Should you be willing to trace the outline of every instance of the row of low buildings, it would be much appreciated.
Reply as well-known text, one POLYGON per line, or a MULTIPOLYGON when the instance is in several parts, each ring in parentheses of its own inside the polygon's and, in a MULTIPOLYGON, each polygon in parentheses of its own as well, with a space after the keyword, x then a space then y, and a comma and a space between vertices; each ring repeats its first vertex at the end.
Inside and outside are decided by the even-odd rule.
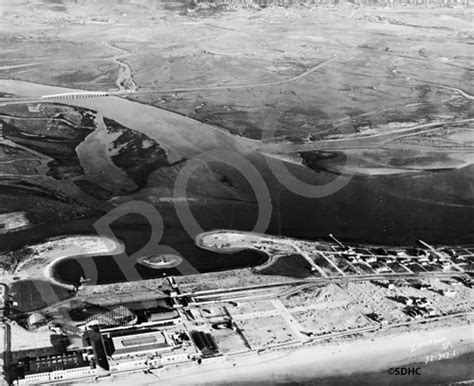
POLYGON ((442 252, 427 250, 421 250, 413 254, 406 251, 388 251, 381 248, 377 248, 377 254, 368 249, 363 251, 357 248, 350 248, 345 251, 341 251, 340 255, 353 264, 364 264, 371 268, 374 273, 388 273, 392 272, 391 265, 396 264, 404 266, 407 272, 411 271, 415 272, 426 271, 446 271, 455 270, 460 271, 464 268, 461 261, 465 257, 459 257, 460 264, 455 264, 452 257, 446 253, 442 252))
POLYGON ((91 348, 87 349, 69 352, 65 352, 61 354, 32 357, 25 357, 17 363, 16 374, 17 379, 14 383, 18 385, 37 384, 49 383, 93 377, 97 376, 97 368, 91 348))
POLYGON ((426 297, 404 296, 399 296, 396 300, 405 304, 405 306, 403 310, 407 315, 416 319, 426 317, 431 317, 439 315, 431 304, 426 297))

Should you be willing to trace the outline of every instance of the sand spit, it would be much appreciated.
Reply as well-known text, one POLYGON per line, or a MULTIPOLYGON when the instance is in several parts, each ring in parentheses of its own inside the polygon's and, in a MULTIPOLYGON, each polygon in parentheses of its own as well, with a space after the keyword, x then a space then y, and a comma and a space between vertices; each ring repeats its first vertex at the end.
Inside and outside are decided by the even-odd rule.
POLYGON ((27 217, 27 212, 10 212, 8 213, 0 214, 0 234, 3 234, 18 230, 27 228, 31 224, 27 217))
POLYGON ((121 253, 125 250, 124 244, 114 239, 102 236, 80 235, 69 236, 50 239, 42 243, 32 245, 25 247, 21 250, 9 253, 3 256, 5 258, 11 258, 14 253, 18 262, 11 273, 4 273, 5 279, 25 280, 45 279, 62 286, 67 285, 56 280, 53 275, 54 267, 60 260, 96 255, 113 255, 121 253))

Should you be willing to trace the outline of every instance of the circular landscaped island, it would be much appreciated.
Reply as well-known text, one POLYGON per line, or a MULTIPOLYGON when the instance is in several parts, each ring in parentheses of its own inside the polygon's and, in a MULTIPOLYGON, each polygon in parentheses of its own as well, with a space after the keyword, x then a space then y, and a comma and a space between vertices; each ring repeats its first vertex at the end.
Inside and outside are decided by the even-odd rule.
POLYGON ((138 258, 138 263, 150 268, 159 269, 163 269, 172 268, 176 267, 182 263, 183 259, 179 256, 171 254, 165 254, 161 255, 156 255, 146 256, 138 258))

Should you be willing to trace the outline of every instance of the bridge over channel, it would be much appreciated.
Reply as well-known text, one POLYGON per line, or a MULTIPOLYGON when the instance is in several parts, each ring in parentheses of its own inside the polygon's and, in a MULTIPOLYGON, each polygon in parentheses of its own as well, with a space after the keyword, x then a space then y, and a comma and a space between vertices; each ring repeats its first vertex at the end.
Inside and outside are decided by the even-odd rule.
POLYGON ((55 94, 45 95, 40 97, 40 100, 55 100, 74 99, 89 98, 104 97, 112 95, 112 93, 106 92, 70 92, 72 93, 67 93, 55 94))

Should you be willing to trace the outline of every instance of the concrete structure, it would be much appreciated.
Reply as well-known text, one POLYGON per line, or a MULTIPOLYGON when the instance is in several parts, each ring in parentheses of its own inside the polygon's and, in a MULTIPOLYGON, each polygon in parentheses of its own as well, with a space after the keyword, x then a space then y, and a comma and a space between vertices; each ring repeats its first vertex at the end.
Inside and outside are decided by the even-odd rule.
POLYGON ((130 335, 118 336, 107 338, 104 341, 107 353, 111 358, 116 359, 126 356, 130 356, 130 354, 134 354, 150 352, 157 352, 171 349, 172 347, 164 333, 159 331, 151 331, 153 332, 138 333, 130 335))
POLYGON ((17 385, 36 384, 55 382, 82 378, 91 377, 96 375, 96 368, 94 363, 91 359, 91 354, 84 351, 76 351, 55 355, 42 356, 34 358, 26 358, 20 363, 18 368, 21 373, 16 383, 17 385))
POLYGON ((109 96, 109 92, 73 92, 71 93, 54 94, 41 96, 40 100, 53 100, 72 99, 85 98, 100 97, 104 97, 109 96))

